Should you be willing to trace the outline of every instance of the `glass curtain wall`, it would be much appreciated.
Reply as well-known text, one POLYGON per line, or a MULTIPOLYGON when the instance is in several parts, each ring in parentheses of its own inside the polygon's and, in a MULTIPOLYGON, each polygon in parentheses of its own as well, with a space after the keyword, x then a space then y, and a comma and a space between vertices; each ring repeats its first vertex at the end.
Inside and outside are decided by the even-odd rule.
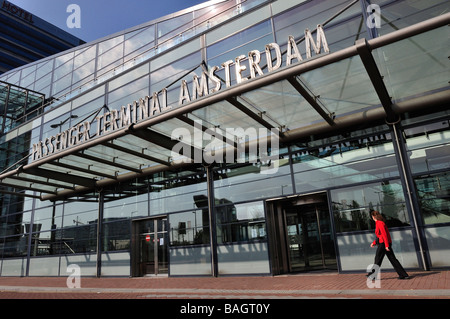
MULTIPOLYGON (((300 40, 305 29, 326 21, 350 2, 349 1, 278 1, 257 8, 241 18, 237 17, 220 28, 213 28, 215 23, 240 14, 264 1, 248 1, 239 7, 227 3, 218 17, 208 7, 193 13, 191 19, 200 19, 191 28, 189 19, 182 15, 167 25, 162 21, 87 45, 5 74, 1 79, 44 94, 48 101, 53 101, 31 125, 29 120, 41 114, 21 109, 17 124, 30 125, 27 133, 21 134, 12 127, 7 141, 5 134, 0 137, 0 167, 6 168, 27 156, 31 144, 94 116, 98 112, 108 112, 104 105, 112 109, 161 89, 176 81, 168 90, 179 91, 179 79, 201 73, 202 60, 212 67, 254 49, 263 50, 265 44, 275 41, 285 51, 288 34, 300 40), (190 35, 172 42, 172 35, 183 28, 191 30, 190 35), (201 40, 195 36, 205 31, 201 40), (170 47, 170 53, 161 52, 170 47), (50 99, 59 95, 59 101, 50 99)), ((258 164, 234 164, 214 168, 214 190, 219 248, 219 269, 221 273, 236 273, 244 271, 268 273, 268 262, 262 261, 267 255, 267 240, 264 227, 264 199, 323 190, 330 192, 343 270, 365 267, 360 260, 367 260, 362 249, 372 239, 373 225, 365 219, 371 209, 379 209, 387 216, 397 238, 405 238, 406 247, 395 248, 406 261, 406 266, 414 266, 411 218, 405 210, 404 199, 390 133, 385 125, 340 136, 298 142, 281 152, 277 173, 268 177, 261 174, 258 164), (260 265, 250 270, 250 261, 239 263, 237 256, 253 249, 254 254, 247 254, 260 265)), ((184 263, 178 256, 192 256, 192 261, 200 261, 203 274, 208 272, 210 261, 209 240, 206 236, 205 199, 208 195, 205 171, 197 170, 157 174, 124 189, 110 190, 104 205, 102 251, 110 254, 129 252, 129 223, 132 218, 168 214, 171 232, 171 258, 178 267, 173 273, 195 272, 194 262, 184 263)), ((98 220, 98 202, 69 201, 52 204, 2 193, 0 199, 2 209, 0 217, 0 249, 3 258, 2 274, 26 274, 26 264, 21 258, 32 257, 29 273, 38 275, 47 263, 52 275, 65 275, 65 268, 56 269, 57 262, 47 262, 47 256, 60 257, 62 266, 76 261, 85 265, 87 273, 95 273, 96 227, 98 220)), ((449 265, 445 258, 449 241, 448 198, 448 120, 432 122, 427 119, 427 127, 416 121, 407 123, 405 131, 410 163, 418 194, 427 241, 434 266, 449 265)), ((399 49, 394 45, 385 48, 390 60, 382 63, 392 76, 386 79, 394 88, 394 99, 400 100, 410 97, 418 74, 424 73, 415 59, 403 62, 400 53, 406 50, 413 52, 416 59, 432 54, 434 60, 442 61, 443 49, 422 50, 432 44, 425 33, 403 44, 399 49), (404 77, 411 78, 412 82, 400 85, 404 77)), ((438 15, 448 7, 447 1, 405 1, 377 1, 382 7, 380 34, 385 34, 438 15)), ((323 81, 311 71, 302 79, 314 87, 330 87, 333 81, 342 84, 321 98, 341 115, 351 111, 350 105, 373 107, 377 97, 373 92, 360 92, 357 81, 348 76, 342 79, 328 78, 333 71, 325 67, 317 73, 332 82, 323 81)), ((332 53, 353 44, 357 39, 368 36, 359 2, 324 25, 332 53)), ((439 90, 446 73, 438 62, 428 69, 432 74, 426 90, 439 90)), ((351 59, 338 64, 340 70, 361 71, 361 63, 351 59)), ((224 110, 199 110, 192 115, 200 118, 222 116, 224 110)), ((85 165, 72 159, 61 159, 62 164, 85 165)), ((378 63, 382 61, 383 53, 379 49, 373 54, 378 63)), ((176 106, 178 94, 167 94, 176 97, 167 104, 176 106)), ((168 130, 162 124, 154 128, 161 131, 168 130)), ((445 31, 443 27, 438 33, 442 36, 445 31)))
POLYGON ((415 119, 408 121, 414 123, 407 126, 405 130, 407 148, 409 161, 414 178, 418 200, 421 212, 421 222, 423 226, 431 262, 431 267, 435 268, 448 266, 450 262, 450 220, 450 176, 449 172, 450 166, 450 115, 446 112, 438 114, 429 115, 422 119, 422 123, 415 119), (434 120, 437 116, 442 117, 438 120, 434 120))

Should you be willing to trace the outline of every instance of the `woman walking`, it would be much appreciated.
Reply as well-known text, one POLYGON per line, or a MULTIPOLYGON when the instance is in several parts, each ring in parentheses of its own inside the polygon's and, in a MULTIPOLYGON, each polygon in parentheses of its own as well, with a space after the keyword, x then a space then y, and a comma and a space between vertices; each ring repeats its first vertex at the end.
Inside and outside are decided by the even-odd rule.
MULTIPOLYGON (((372 211, 371 214, 372 218, 375 222, 376 226, 375 231, 377 238, 371 245, 371 247, 378 246, 376 252, 374 264, 378 265, 380 268, 385 255, 387 255, 388 258, 395 270, 398 274, 400 279, 409 279, 409 276, 395 256, 391 246, 392 242, 390 234, 388 229, 385 223, 384 217, 377 211, 372 211)), ((371 270, 373 271, 366 276, 370 276, 375 270, 371 270)))

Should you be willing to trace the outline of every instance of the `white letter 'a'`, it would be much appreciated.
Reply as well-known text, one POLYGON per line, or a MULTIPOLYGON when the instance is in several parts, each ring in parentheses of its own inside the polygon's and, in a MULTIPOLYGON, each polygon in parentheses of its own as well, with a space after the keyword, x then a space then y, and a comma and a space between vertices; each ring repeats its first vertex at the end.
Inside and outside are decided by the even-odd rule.
POLYGON ((73 288, 81 288, 81 270, 79 266, 75 264, 72 264, 67 267, 67 272, 71 272, 66 281, 67 287, 72 289, 73 288))
POLYGON ((66 10, 67 13, 73 13, 68 16, 68 17, 66 21, 67 27, 71 29, 74 28, 81 28, 81 9, 79 5, 75 4, 69 4, 66 10))

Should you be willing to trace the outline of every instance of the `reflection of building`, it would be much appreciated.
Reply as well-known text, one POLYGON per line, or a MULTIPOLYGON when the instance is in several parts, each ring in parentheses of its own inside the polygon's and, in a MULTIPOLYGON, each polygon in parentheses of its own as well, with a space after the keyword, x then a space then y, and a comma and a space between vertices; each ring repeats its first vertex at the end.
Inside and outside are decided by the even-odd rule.
POLYGON ((2 168, 0 175, 0 250, 2 257, 1 275, 61 275, 69 263, 79 264, 84 275, 193 275, 274 274, 323 269, 334 271, 364 271, 373 260, 373 251, 368 248, 374 237, 370 211, 376 209, 385 215, 394 240, 394 249, 406 268, 430 269, 450 265, 448 245, 450 224, 449 197, 450 128, 448 70, 445 40, 448 36, 448 2, 442 1, 426 4, 398 0, 381 5, 381 27, 375 30, 368 28, 365 1, 227 1, 211 1, 6 73, 0 80, 46 95, 41 113, 26 109, 18 118, 8 109, 10 125, 5 125, 0 140, 2 168), (21 224, 41 224, 31 235, 21 224), (36 80, 31 85, 22 85, 30 70, 36 80), (34 249, 33 242, 33 237, 49 249, 34 249))
MULTIPOLYGON (((28 12, 10 2, 5 0, 0 0, 0 36, 2 40, 0 43, 0 74, 13 69, 61 52, 84 43, 83 41, 28 12)), ((21 85, 28 87, 31 83, 35 81, 35 77, 28 77, 24 76, 21 85)))

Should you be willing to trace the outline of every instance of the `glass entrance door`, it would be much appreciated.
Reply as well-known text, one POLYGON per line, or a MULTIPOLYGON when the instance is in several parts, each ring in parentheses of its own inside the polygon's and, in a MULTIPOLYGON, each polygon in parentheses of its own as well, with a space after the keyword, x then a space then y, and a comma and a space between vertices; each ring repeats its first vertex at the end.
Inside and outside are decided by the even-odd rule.
POLYGON ((285 208, 287 245, 288 245, 289 265, 290 271, 301 271, 319 269, 336 269, 336 258, 333 238, 331 232, 331 225, 327 205, 320 204, 314 204, 295 206, 289 206, 285 208))
POLYGON ((134 248, 137 250, 135 266, 136 266, 135 275, 139 276, 168 274, 168 251, 167 247, 168 241, 168 232, 167 217, 162 218, 158 218, 139 221, 137 227, 135 227, 136 231, 135 237, 137 242, 134 248))

